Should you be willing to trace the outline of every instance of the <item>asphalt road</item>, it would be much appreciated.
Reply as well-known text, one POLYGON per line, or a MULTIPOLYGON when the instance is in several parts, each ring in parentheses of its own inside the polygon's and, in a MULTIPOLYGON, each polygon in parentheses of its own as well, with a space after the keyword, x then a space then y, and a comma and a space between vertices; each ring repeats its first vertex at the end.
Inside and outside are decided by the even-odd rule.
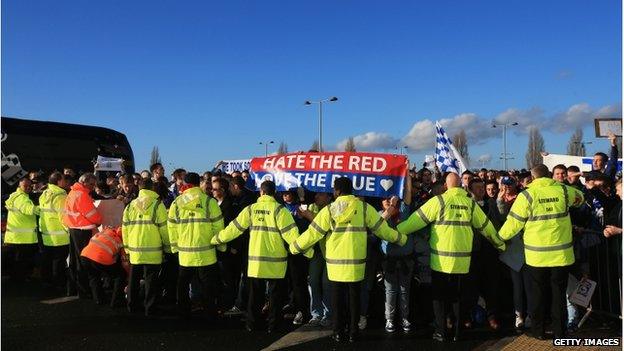
POLYGON ((171 317, 163 317, 156 319, 147 319, 140 315, 130 315, 124 308, 112 309, 107 306, 97 306, 90 300, 78 300, 49 304, 40 302, 61 296, 46 293, 37 281, 18 284, 2 279, 1 344, 3 350, 145 350, 260 350, 265 349, 306 350, 333 350, 340 349, 397 351, 402 350, 484 350, 500 340, 513 335, 511 330, 495 334, 483 328, 465 332, 461 342, 440 344, 431 340, 431 330, 423 327, 408 334, 398 332, 392 335, 385 333, 380 321, 372 321, 369 329, 364 332, 361 339, 355 344, 337 344, 327 337, 330 331, 306 327, 297 329, 290 323, 284 323, 281 329, 269 335, 262 331, 246 332, 240 318, 223 317, 214 325, 198 317, 186 321, 171 317))

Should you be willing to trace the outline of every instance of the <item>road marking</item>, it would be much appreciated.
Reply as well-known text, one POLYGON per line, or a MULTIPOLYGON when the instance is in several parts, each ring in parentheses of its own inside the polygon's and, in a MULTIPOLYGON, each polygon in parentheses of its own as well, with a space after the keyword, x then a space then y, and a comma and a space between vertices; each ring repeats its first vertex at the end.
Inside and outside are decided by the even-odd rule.
POLYGON ((325 329, 320 327, 316 327, 307 325, 301 327, 286 335, 261 351, 270 351, 277 350, 296 345, 322 338, 330 336, 332 334, 332 330, 325 329))
POLYGON ((55 304, 68 302, 76 300, 78 300, 78 296, 71 296, 67 297, 63 297, 52 299, 39 301, 42 303, 45 304, 55 304))

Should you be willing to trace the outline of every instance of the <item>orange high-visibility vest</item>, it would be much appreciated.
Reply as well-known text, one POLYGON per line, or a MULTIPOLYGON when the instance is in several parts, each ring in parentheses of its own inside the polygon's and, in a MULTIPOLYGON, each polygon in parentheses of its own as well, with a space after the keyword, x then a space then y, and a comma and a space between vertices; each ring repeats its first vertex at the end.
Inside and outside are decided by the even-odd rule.
POLYGON ((123 248, 122 237, 120 229, 115 229, 107 228, 100 232, 95 234, 90 240, 89 244, 81 251, 81 256, 91 259, 91 260, 104 265, 113 265, 117 260, 121 250, 123 248))
POLYGON ((69 228, 74 229, 92 229, 98 226, 102 222, 102 218, 95 207, 92 199, 89 193, 89 189, 78 182, 71 186, 71 190, 67 196, 64 207, 63 223, 69 228))

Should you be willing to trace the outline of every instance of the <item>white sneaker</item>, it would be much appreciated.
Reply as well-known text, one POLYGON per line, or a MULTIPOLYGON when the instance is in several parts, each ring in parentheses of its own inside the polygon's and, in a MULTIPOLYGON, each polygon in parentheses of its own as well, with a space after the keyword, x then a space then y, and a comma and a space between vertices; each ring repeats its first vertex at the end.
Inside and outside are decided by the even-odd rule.
POLYGON ((366 329, 367 325, 367 317, 365 316, 360 316, 360 318, 358 323, 358 327, 361 331, 362 330, 366 329))
POLYGON ((303 323, 303 318, 304 320, 303 314, 300 310, 295 316, 293 320, 293 324, 296 325, 302 325, 303 323))
POLYGON ((323 318, 322 318, 320 323, 321 327, 326 328, 328 328, 332 326, 332 322, 330 318, 325 317, 323 318))
POLYGON ((516 313, 515 324, 515 328, 518 329, 523 329, 525 325, 525 321, 523 317, 521 315, 517 314, 516 313))
POLYGON ((316 316, 309 320, 308 325, 312 326, 317 327, 321 325, 322 319, 320 317, 316 316))
POLYGON ((402 321, 402 327, 404 332, 409 332, 411 329, 411 323, 407 320, 409 319, 403 318, 402 321))
POLYGON ((395 328, 393 320, 389 319, 387 320, 386 321, 385 328, 386 332, 391 333, 395 331, 395 328))

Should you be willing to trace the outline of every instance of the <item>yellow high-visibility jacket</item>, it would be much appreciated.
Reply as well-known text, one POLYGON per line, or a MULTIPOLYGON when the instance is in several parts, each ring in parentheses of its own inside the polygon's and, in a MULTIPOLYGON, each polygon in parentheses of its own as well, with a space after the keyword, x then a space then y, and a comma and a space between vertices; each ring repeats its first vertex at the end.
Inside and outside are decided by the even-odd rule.
POLYGON ((42 235, 43 244, 50 247, 69 245, 70 240, 68 230, 64 225, 62 221, 62 217, 64 209, 64 203, 68 193, 63 189, 53 184, 48 184, 48 188, 44 190, 39 199, 40 210, 39 225, 39 229, 42 235))
POLYGON ((255 204, 247 206, 228 226, 212 239, 213 245, 220 245, 235 239, 249 228, 250 237, 248 253, 248 277, 265 278, 280 279, 285 277, 287 265, 287 251, 285 247, 285 243, 291 244, 299 235, 298 229, 290 212, 277 202, 273 196, 261 195, 255 204))
POLYGON ((504 250, 505 244, 497 234, 494 226, 474 200, 470 198, 464 189, 456 187, 448 190, 443 194, 430 199, 413 213, 408 219, 397 226, 397 230, 403 234, 412 233, 431 224, 430 241, 429 239, 431 253, 430 258, 431 269, 443 273, 458 273, 463 274, 468 273, 470 265, 473 239, 473 228, 477 229, 483 235, 496 247, 500 250, 504 250))
POLYGON ((124 247, 129 256, 129 260, 131 264, 161 264, 164 248, 164 242, 169 242, 167 227, 167 211, 163 203, 158 200, 158 193, 147 189, 140 189, 138 197, 130 202, 123 212, 122 229, 122 235, 124 247))
POLYGON ((295 253, 304 252, 310 248, 318 241, 325 237, 325 257, 329 281, 340 282, 355 282, 363 280, 367 253, 367 230, 371 230, 376 235, 383 239, 403 246, 407 240, 406 236, 389 227, 387 223, 372 206, 352 195, 340 196, 331 204, 321 209, 308 228, 295 242, 290 245, 290 252, 295 253))
POLYGON ((5 233, 4 242, 8 244, 34 244, 38 242, 37 235, 37 223, 36 216, 39 212, 39 207, 35 206, 29 197, 28 193, 24 192, 21 188, 17 188, 17 190, 9 196, 5 203, 6 208, 8 212, 7 224, 5 233))
POLYGON ((572 227, 569 212, 569 206, 580 206, 584 200, 582 192, 575 188, 561 184, 550 178, 538 178, 531 183, 528 188, 519 194, 512 206, 505 222, 500 231, 500 236, 507 241, 524 230, 523 236, 525 252, 525 260, 528 265, 536 267, 547 267, 568 266, 575 262, 572 237, 572 227))
MULTIPOLYGON (((198 186, 186 190, 174 200, 169 210, 168 217, 168 231, 173 254, 179 251, 179 265, 185 267, 192 267, 212 265, 217 262, 215 247, 211 242, 212 237, 224 228, 224 223, 222 213, 215 199, 208 197, 198 186)), ((221 247, 219 251, 224 251, 226 247, 221 247)))

